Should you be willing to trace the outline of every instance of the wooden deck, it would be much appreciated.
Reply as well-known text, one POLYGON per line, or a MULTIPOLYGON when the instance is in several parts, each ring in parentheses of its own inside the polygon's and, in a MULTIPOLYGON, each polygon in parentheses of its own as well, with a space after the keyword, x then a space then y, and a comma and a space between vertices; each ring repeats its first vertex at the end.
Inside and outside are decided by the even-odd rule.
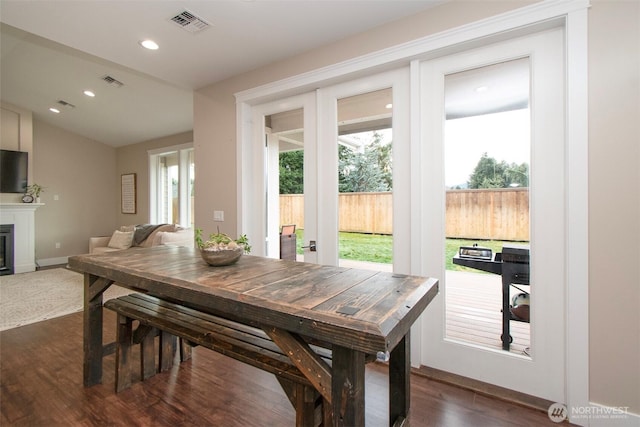
MULTIPOLYGON (((479 273, 447 271, 445 283, 447 312, 446 319, 446 329, 447 337, 451 339, 500 350, 502 346, 500 338, 502 331, 502 320, 501 303, 502 305, 501 277, 497 275, 479 273)), ((530 323, 511 321, 511 335, 513 339, 510 350, 511 353, 522 354, 530 345, 530 323)), ((511 296, 521 292, 512 287, 511 296)), ((522 287, 528 291, 528 287, 522 287)))
MULTIPOLYGON (((440 290, 445 292, 447 306, 446 327, 446 335, 449 339, 502 351, 502 346, 500 338, 502 330, 502 322, 501 301, 502 296, 500 276, 492 274, 468 272, 447 271, 445 280, 440 282, 440 290)), ((530 323, 511 321, 511 336, 514 338, 509 351, 515 354, 523 355, 526 349, 530 347, 530 323)), ((340 260, 340 266, 346 267, 363 268, 384 271, 391 271, 391 264, 366 263, 347 260, 340 260)), ((520 292, 512 287, 511 296, 520 292)), ((530 290, 525 285, 524 290, 530 290)))

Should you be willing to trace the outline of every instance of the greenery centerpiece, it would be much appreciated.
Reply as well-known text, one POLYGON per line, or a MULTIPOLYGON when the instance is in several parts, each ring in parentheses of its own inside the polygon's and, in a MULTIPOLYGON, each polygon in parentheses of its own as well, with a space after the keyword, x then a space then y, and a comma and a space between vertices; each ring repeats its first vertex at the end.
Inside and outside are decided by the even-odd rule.
POLYGON ((232 238, 226 234, 219 232, 210 234, 208 240, 204 240, 202 236, 202 229, 197 228, 195 231, 195 241, 197 246, 204 261, 213 266, 219 266, 230 265, 238 261, 243 253, 250 253, 251 248, 247 236, 243 234, 236 239, 232 238))
POLYGON ((37 202, 41 194, 44 190, 44 187, 36 183, 29 185, 26 189, 26 193, 27 195, 31 195, 37 202))

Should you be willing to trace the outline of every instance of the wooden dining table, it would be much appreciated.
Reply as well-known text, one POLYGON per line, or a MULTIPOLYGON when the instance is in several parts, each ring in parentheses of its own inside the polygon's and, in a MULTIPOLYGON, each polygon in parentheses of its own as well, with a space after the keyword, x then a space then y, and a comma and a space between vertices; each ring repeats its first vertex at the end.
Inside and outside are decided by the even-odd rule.
POLYGON ((389 425, 401 425, 407 419, 410 407, 410 329, 438 292, 438 280, 431 278, 243 255, 233 266, 213 267, 205 263, 196 249, 183 247, 159 246, 150 248, 135 248, 103 254, 74 256, 69 259, 70 268, 84 274, 84 363, 83 370, 84 386, 88 387, 102 382, 103 335, 103 292, 113 284, 181 304, 211 314, 265 329, 294 339, 285 341, 290 345, 300 347, 283 349, 284 354, 307 354, 306 342, 325 343, 332 351, 332 362, 330 366, 315 365, 312 359, 303 372, 331 405, 334 425, 361 426, 365 424, 365 362, 372 356, 389 363, 389 425))

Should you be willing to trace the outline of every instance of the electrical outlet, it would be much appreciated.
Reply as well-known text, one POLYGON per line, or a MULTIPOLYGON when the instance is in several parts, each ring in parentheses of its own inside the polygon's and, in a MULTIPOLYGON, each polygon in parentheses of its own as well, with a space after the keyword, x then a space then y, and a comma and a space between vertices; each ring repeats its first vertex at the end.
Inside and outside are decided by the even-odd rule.
POLYGON ((55 248, 57 249, 61 248, 61 244, 60 242, 56 242, 55 244, 55 248))
POLYGON ((224 221, 224 211, 214 211, 214 215, 213 217, 214 221, 218 221, 220 222, 224 221))

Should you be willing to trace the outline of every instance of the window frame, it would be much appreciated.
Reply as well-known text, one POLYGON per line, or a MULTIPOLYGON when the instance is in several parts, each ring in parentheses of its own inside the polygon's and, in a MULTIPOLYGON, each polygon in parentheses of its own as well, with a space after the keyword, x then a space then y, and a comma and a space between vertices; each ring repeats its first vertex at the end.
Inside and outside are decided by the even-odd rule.
POLYGON ((178 145, 165 147, 158 149, 148 150, 149 172, 149 209, 150 223, 156 224, 161 222, 162 215, 159 204, 162 199, 160 181, 161 183, 161 169, 159 163, 159 159, 164 156, 176 153, 178 154, 179 180, 178 194, 179 206, 179 217, 181 220, 178 225, 189 228, 192 225, 188 219, 193 217, 193 209, 191 205, 191 197, 189 193, 189 182, 190 178, 195 179, 195 176, 191 177, 189 172, 190 166, 189 162, 190 154, 194 150, 193 143, 187 143, 178 145))

